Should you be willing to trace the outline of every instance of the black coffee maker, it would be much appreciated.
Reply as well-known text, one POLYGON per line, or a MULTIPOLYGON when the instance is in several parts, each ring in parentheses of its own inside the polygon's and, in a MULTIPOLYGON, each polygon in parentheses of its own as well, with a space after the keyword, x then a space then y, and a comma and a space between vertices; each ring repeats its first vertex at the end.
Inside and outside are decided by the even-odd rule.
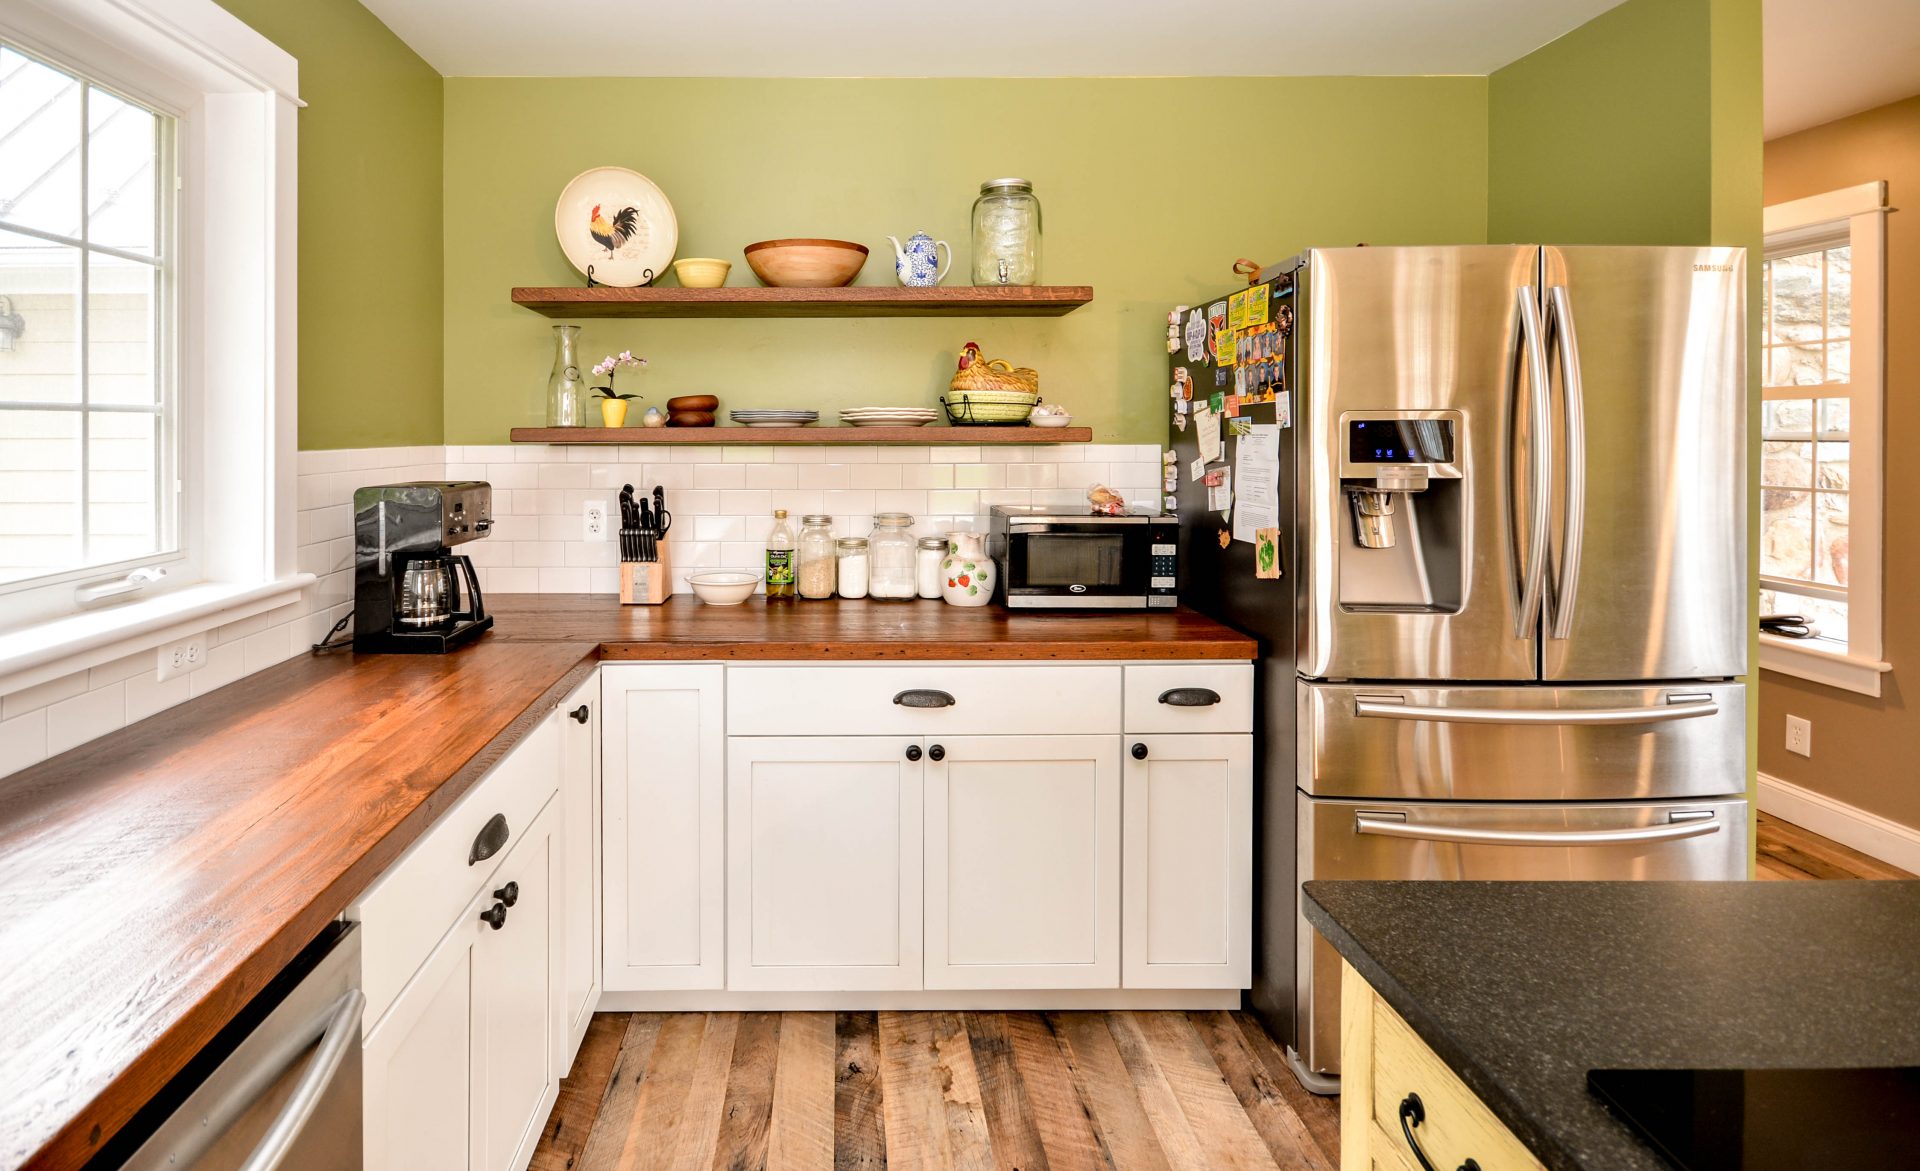
POLYGON ((480 481, 409 483, 358 488, 355 493, 355 571, 354 648, 356 652, 443 653, 491 628, 494 619, 485 612, 481 590, 470 557, 453 554, 450 547, 487 536, 492 527, 490 485, 480 481))

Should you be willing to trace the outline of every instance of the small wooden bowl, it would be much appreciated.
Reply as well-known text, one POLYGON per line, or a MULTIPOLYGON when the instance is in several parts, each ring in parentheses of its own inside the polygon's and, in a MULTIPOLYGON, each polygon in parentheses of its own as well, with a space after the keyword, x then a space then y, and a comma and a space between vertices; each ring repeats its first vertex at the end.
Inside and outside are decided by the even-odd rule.
POLYGON ((716 411, 719 404, 717 397, 712 395, 690 395, 671 398, 665 403, 669 414, 688 412, 703 412, 710 413, 716 411))
POLYGON ((850 284, 868 258, 868 248, 858 243, 827 239, 797 238, 763 241, 747 246, 744 251, 748 265, 765 284, 776 287, 811 288, 840 287, 850 284))
POLYGON ((688 427, 713 427, 717 419, 713 413, 701 411, 676 411, 669 416, 667 426, 675 428, 688 427))

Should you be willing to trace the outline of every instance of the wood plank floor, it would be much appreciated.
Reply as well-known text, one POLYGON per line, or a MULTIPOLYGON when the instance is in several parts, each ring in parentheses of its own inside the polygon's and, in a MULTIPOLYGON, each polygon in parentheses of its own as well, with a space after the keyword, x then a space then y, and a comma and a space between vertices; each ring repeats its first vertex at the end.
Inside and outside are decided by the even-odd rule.
POLYGON ((596 1016, 532 1160, 532 1171, 913 1171, 1333 1171, 1337 1166, 1337 1101, 1308 1095, 1287 1071, 1281 1051, 1250 1015, 1231 1012, 916 1012, 790 1013, 604 1013, 596 1016))
MULTIPOLYGON (((1333 1171, 1338 1165, 1338 1100, 1308 1095, 1288 1071, 1281 1050, 1252 1016, 1237 1012, 1078 1013, 604 1013, 596 1016, 531 1162, 532 1171, 1016 1171, 1333 1171)), ((1758 876, 1764 879, 1876 879, 1914 876, 1811 832, 1761 813, 1757 832, 1758 876)))

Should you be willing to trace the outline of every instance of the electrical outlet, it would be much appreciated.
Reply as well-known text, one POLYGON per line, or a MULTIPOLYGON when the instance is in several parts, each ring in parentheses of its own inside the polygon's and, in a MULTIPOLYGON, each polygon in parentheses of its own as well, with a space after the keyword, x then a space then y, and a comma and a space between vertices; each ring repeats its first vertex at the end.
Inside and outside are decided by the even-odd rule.
POLYGON ((607 520, 607 502, 603 500, 587 500, 583 508, 583 540, 587 542, 603 542, 609 539, 607 520))
POLYGON ((198 669, 206 663, 208 655, 207 633, 202 633, 158 648, 157 656, 157 681, 163 682, 198 669))
POLYGON ((1790 752, 1807 757, 1811 757, 1811 721, 1801 717, 1788 715, 1785 720, 1785 747, 1790 752))

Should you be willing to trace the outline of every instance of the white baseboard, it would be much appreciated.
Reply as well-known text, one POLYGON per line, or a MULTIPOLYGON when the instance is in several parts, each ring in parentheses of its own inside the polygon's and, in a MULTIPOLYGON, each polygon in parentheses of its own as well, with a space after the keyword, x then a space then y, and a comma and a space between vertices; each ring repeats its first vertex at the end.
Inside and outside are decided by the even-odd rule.
POLYGON ((961 1011, 1050 1010, 1232 1010, 1240 1008, 1240 990, 1209 990, 1110 989, 1017 991, 1005 990, 846 992, 689 991, 603 992, 596 1011, 813 1011, 936 1010, 961 1011))
POLYGON ((1762 772, 1758 777, 1757 807, 1763 812, 1829 838, 1882 861, 1914 873, 1920 873, 1920 831, 1762 772))

